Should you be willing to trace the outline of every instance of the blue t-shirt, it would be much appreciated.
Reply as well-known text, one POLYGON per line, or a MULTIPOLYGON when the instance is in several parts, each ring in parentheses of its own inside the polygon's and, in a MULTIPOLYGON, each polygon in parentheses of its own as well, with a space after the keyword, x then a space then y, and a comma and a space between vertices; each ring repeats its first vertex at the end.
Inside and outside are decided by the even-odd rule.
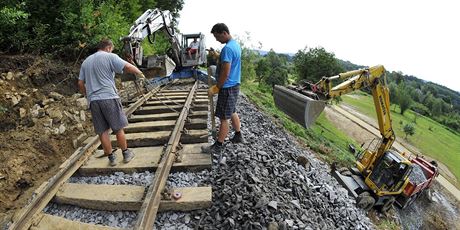
POLYGON ((123 68, 127 62, 115 54, 103 51, 99 51, 94 54, 90 55, 82 64, 79 76, 79 80, 83 80, 85 83, 86 92, 87 96, 89 102, 99 100, 119 98, 115 84, 115 73, 123 73, 123 68))
POLYGON ((241 48, 239 44, 233 39, 230 39, 226 44, 221 51, 220 56, 220 63, 222 63, 226 62, 231 64, 230 69, 230 73, 228 77, 223 86, 223 88, 228 88, 240 84, 241 80, 241 48))

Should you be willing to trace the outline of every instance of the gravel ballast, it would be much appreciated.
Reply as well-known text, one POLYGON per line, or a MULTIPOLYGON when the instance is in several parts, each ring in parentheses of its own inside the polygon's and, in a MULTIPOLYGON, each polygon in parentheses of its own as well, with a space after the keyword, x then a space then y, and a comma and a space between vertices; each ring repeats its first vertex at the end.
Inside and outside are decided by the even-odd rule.
POLYGON ((227 141, 226 147, 221 156, 215 155, 212 173, 209 183, 213 185, 213 206, 206 210, 195 211, 192 215, 200 218, 193 218, 188 226, 200 229, 344 229, 369 229, 373 226, 362 210, 355 207, 355 200, 349 197, 346 190, 329 174, 330 169, 326 164, 317 159, 310 151, 300 147, 297 141, 284 130, 274 125, 269 117, 263 114, 242 95, 239 99, 237 108, 242 124, 242 131, 246 140, 246 144, 233 144, 227 141))
MULTIPOLYGON (((234 144, 227 141, 225 149, 221 155, 213 154, 213 164, 211 172, 205 171, 193 174, 178 174, 172 178, 188 178, 189 183, 175 182, 169 186, 202 186, 211 185, 213 189, 213 206, 207 209, 190 212, 171 212, 161 213, 157 216, 156 229, 372 229, 373 225, 363 212, 355 206, 355 202, 329 173, 329 167, 315 157, 313 153, 300 146, 297 141, 284 130, 273 124, 270 118, 263 114, 241 94, 237 108, 242 124, 242 131, 246 140, 246 144, 234 144)), ((89 223, 94 223, 118 227, 132 227, 137 217, 136 212, 100 212, 61 205, 51 204, 46 208, 46 212, 89 223)), ((74 183, 94 183, 148 185, 146 178, 153 178, 154 174, 148 172, 133 174, 118 173, 108 176, 102 176, 97 179, 84 177, 70 179, 74 183)))

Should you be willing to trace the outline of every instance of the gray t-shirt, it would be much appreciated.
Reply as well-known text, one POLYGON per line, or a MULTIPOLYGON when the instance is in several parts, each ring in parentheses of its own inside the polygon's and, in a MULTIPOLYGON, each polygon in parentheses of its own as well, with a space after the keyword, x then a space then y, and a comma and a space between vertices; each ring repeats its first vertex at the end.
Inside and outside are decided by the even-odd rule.
POLYGON ((80 70, 79 79, 84 81, 85 83, 87 97, 89 102, 97 100, 119 98, 115 84, 115 73, 123 73, 123 68, 127 62, 115 54, 103 51, 99 51, 94 54, 90 55, 83 63, 80 70))

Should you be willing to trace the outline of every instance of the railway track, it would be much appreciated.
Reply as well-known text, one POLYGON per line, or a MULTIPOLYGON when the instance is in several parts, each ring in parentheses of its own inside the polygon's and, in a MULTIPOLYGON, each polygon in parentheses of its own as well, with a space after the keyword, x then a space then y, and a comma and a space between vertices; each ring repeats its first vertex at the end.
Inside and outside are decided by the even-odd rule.
MULTIPOLYGON (((180 211, 186 211, 205 208, 211 206, 212 192, 211 187, 184 187, 170 188, 166 186, 169 174, 173 171, 195 171, 211 168, 212 160, 210 154, 201 154, 201 146, 207 144, 208 140, 207 120, 208 114, 208 98, 206 89, 198 90, 198 82, 193 82, 188 90, 176 90, 165 87, 157 88, 144 95, 138 100, 129 104, 125 111, 130 123, 125 129, 128 146, 132 149, 136 156, 132 161, 126 164, 122 163, 121 150, 116 152, 120 161, 116 167, 109 166, 107 157, 101 157, 100 143, 97 136, 90 138, 85 146, 81 147, 74 152, 69 159, 62 164, 58 173, 48 181, 40 186, 30 204, 14 217, 9 229, 117 229, 112 227, 74 221, 45 213, 44 209, 50 202, 81 207, 87 209, 111 211, 137 211, 137 219, 134 226, 129 227, 136 229, 153 229, 157 212, 173 210, 180 211), (148 186, 111 184, 71 183, 69 179, 80 176, 97 176, 103 174, 119 175, 121 173, 130 173, 148 171, 154 172, 154 176, 148 186)), ((112 143, 116 146, 116 140, 113 135, 112 143)))

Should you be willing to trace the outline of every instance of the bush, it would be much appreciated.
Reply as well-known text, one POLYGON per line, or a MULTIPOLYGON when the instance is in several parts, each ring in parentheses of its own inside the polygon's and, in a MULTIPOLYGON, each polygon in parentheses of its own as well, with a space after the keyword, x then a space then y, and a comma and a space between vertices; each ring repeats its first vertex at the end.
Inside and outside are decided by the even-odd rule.
POLYGON ((410 124, 406 124, 405 126, 404 124, 403 130, 406 136, 405 137, 406 140, 408 135, 411 136, 415 134, 415 128, 414 126, 410 124))
MULTIPOLYGON (((27 36, 26 27, 29 14, 22 10, 17 7, 10 7, 4 6, 0 11, 0 50, 8 52, 15 52, 22 51, 24 47, 27 36)), ((22 6, 22 4, 18 6, 22 6)))
POLYGON ((417 113, 425 116, 430 116, 430 112, 428 108, 424 105, 419 103, 415 103, 411 105, 411 110, 412 110, 417 113))

